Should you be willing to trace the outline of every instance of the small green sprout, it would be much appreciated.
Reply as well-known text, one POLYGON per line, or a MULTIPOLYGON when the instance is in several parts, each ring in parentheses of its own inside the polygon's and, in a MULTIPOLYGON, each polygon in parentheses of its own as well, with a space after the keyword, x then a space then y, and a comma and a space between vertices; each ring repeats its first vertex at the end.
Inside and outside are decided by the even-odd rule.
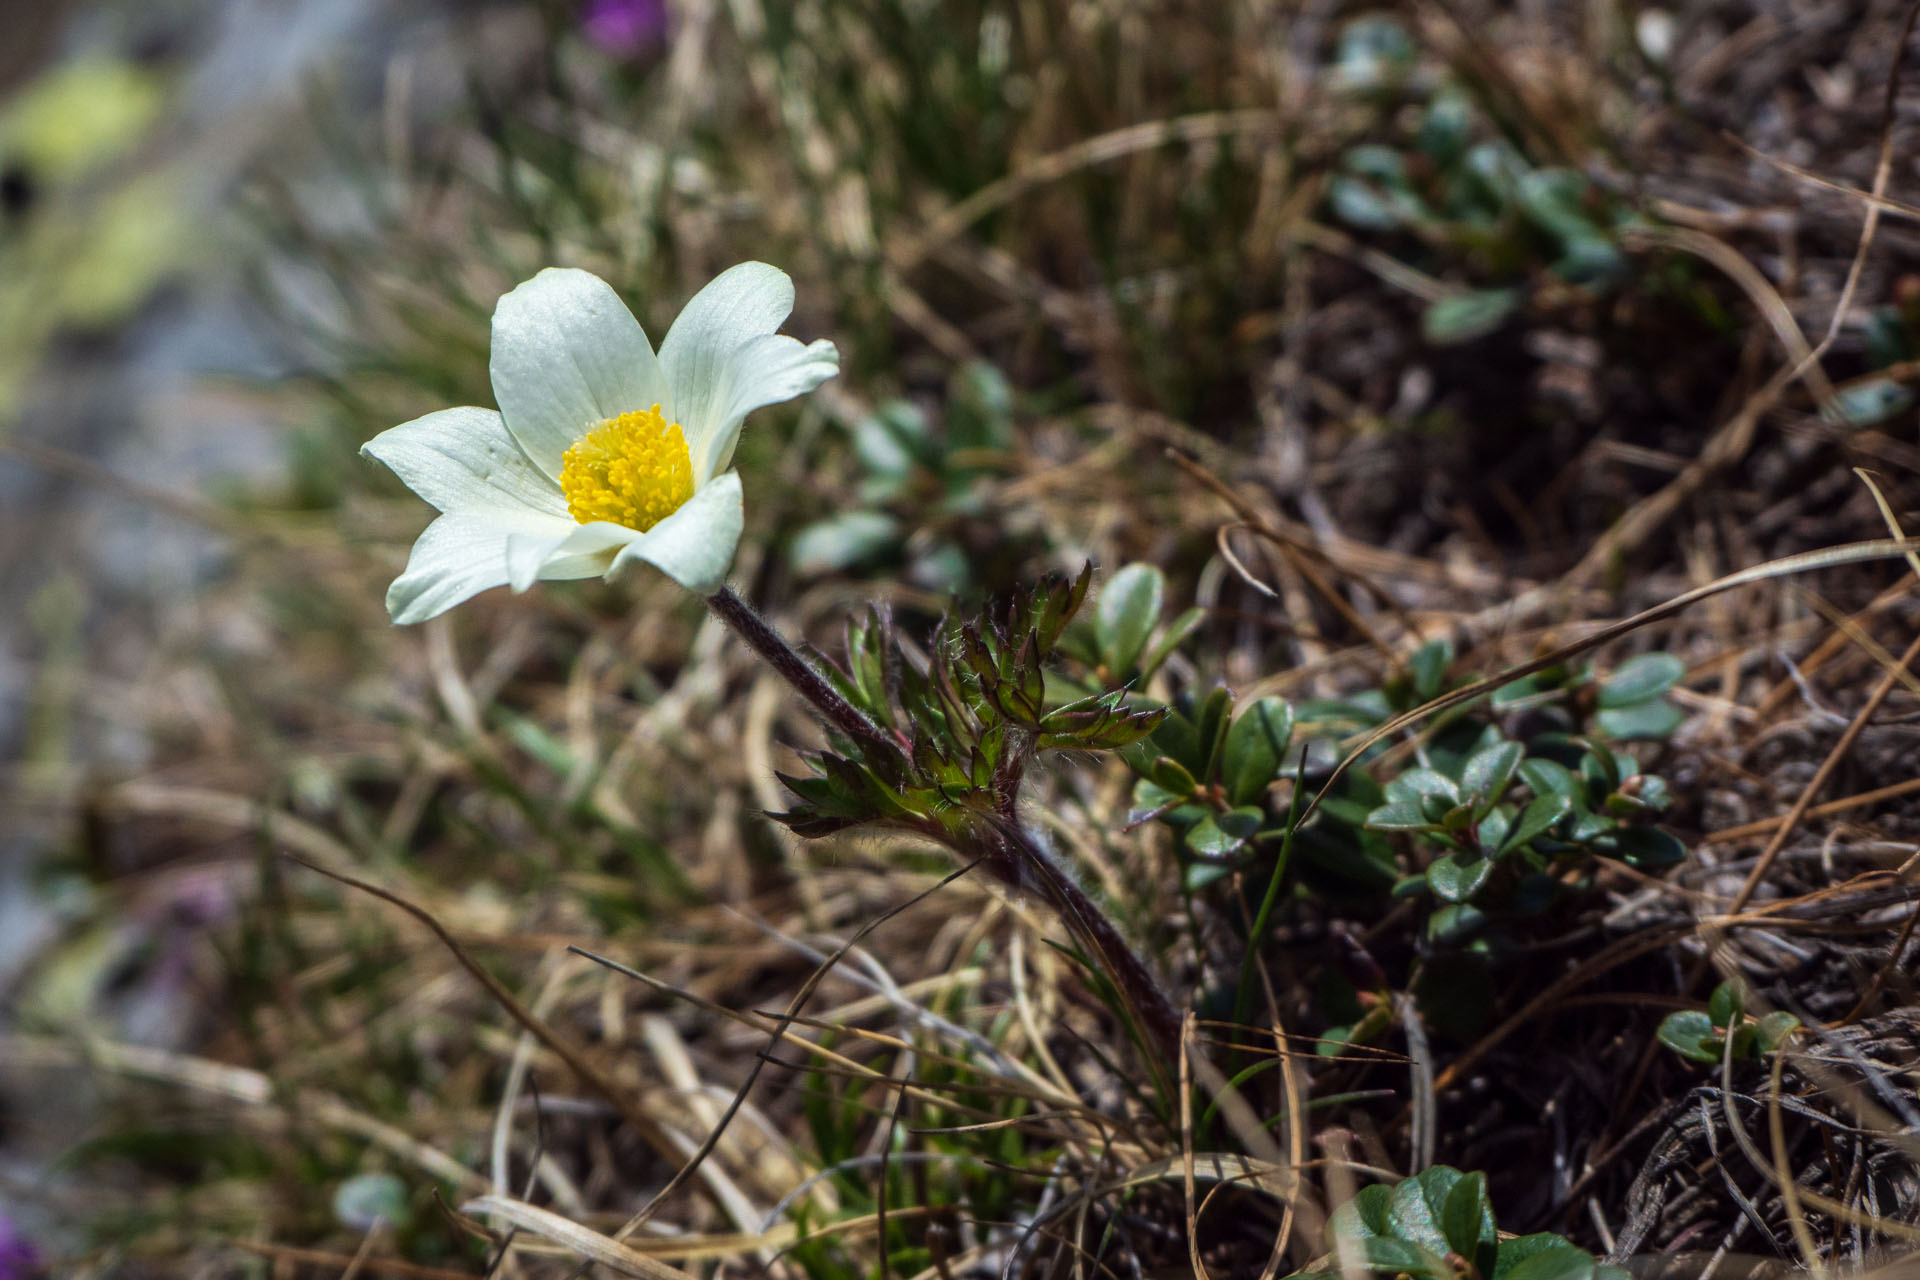
POLYGON ((1745 1014, 1745 994, 1738 982, 1728 981, 1715 988, 1705 1011, 1685 1010, 1672 1013, 1663 1020, 1658 1031, 1659 1040, 1687 1060, 1704 1063, 1720 1063, 1727 1055, 1731 1036, 1731 1053, 1736 1060, 1758 1060, 1777 1051, 1802 1024, 1796 1016, 1782 1010, 1756 1018, 1745 1014))
POLYGON ((1297 1274, 1289 1280, 1333 1280, 1361 1275, 1394 1277, 1398 1280, 1630 1280, 1626 1269, 1600 1262, 1559 1235, 1547 1232, 1501 1239, 1483 1176, 1438 1164, 1392 1186, 1370 1185, 1333 1213, 1331 1224, 1334 1253, 1319 1269, 1297 1274))

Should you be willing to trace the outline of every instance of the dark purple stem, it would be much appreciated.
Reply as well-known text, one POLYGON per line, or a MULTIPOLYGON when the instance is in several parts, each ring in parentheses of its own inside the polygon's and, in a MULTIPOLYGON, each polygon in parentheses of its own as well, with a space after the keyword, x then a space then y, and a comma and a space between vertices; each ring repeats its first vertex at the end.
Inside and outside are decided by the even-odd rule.
MULTIPOLYGON (((1004 812, 983 818, 960 832, 931 827, 927 831, 966 856, 981 857, 983 869, 1012 889, 1043 897, 1115 984, 1141 1024, 1142 1030, 1170 1062, 1178 1058, 1183 1023, 1173 1005, 1106 913, 1052 859, 1019 824, 1013 808, 1026 753, 1016 748, 1008 751, 1009 762, 996 783, 1004 812)), ((854 706, 748 604, 725 587, 706 599, 715 613, 834 727, 880 759, 904 760, 905 745, 854 706)))
POLYGON ((710 608, 751 648, 816 709, 830 725, 882 759, 903 755, 900 743, 849 702, 754 609, 725 587, 707 598, 710 608))
POLYGON ((987 822, 980 838, 983 869, 1017 890, 1041 895, 1113 981, 1140 1021, 1142 1031, 1171 1064, 1178 1059, 1184 1023, 1176 1008, 1110 918, 1016 821, 1000 816, 987 822))

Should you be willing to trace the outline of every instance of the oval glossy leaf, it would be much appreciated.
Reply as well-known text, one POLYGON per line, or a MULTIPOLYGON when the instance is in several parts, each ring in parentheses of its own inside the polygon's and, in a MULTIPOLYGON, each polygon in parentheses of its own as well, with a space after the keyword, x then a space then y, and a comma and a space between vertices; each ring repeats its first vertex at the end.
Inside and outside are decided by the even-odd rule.
POLYGON ((1507 833, 1497 850, 1496 855, 1524 846, 1547 831, 1572 810, 1573 804, 1567 795, 1555 792, 1536 793, 1507 833))
POLYGON ((1372 1271, 1396 1277, 1407 1277, 1411 1280, 1456 1280, 1456 1275, 1441 1256, 1416 1244, 1389 1236, 1380 1236, 1366 1239, 1356 1251, 1360 1263, 1372 1271))
POLYGON ((1438 1255, 1444 1255, 1450 1247, 1442 1226, 1442 1211, 1447 1196, 1463 1176, 1459 1171, 1446 1166, 1434 1166, 1395 1185, 1392 1189, 1388 1212, 1392 1236, 1438 1255))
POLYGON ((1189 831, 1186 838, 1187 845, 1196 855, 1214 859, 1230 858, 1242 849, 1258 829, 1265 816, 1261 809, 1248 807, 1206 816, 1189 831))
POLYGON ((1482 857, 1464 859, 1458 855, 1450 855, 1437 860, 1428 867, 1427 880, 1435 895, 1448 902, 1457 903, 1467 901, 1485 885, 1494 867, 1492 860, 1482 857))
POLYGON ((1714 1027, 1707 1013, 1697 1010, 1685 1010, 1668 1015, 1658 1027, 1657 1037, 1662 1043, 1690 1060, 1711 1063, 1719 1060, 1717 1049, 1709 1046, 1708 1041, 1716 1039, 1714 1027))
POLYGON ((1681 708, 1665 700, 1656 700, 1617 709, 1603 709, 1596 713, 1594 725, 1602 734, 1617 740, 1654 740, 1667 738, 1687 720, 1687 713, 1681 708))
POLYGON ((1438 829, 1438 824, 1430 821, 1419 804, 1412 801, 1398 801, 1376 808, 1367 815, 1365 825, 1368 830, 1391 831, 1425 831, 1438 829))
POLYGON ((1520 292, 1514 289, 1470 290, 1443 297, 1430 304, 1421 315, 1422 336, 1430 343, 1438 346, 1462 344, 1480 339, 1498 330, 1517 312, 1522 300, 1520 292))
POLYGON ((1577 804, 1584 799, 1584 790, 1578 778, 1567 768, 1552 760, 1536 757, 1524 760, 1517 769, 1519 775, 1536 796, 1552 794, 1565 797, 1569 802, 1577 804))
POLYGON ((1191 772, 1177 760, 1169 756, 1157 756, 1148 766, 1148 775, 1157 786, 1169 793, 1183 797, 1192 796, 1198 785, 1191 772))
POLYGON ((1258 801, 1279 774, 1293 730, 1293 713, 1286 701, 1277 697, 1266 697, 1255 702, 1235 719, 1229 731, 1222 762, 1222 776, 1228 787, 1230 801, 1235 804, 1250 804, 1258 801))
POLYGON ((1104 663, 1114 680, 1124 680, 1132 673, 1160 616, 1164 594, 1164 576, 1156 566, 1135 563, 1125 566, 1113 575, 1103 587, 1096 605, 1095 630, 1104 663))
POLYGON ((1160 639, 1141 662, 1139 678, 1142 683, 1150 679, 1172 654, 1208 617, 1205 609, 1198 607, 1192 607, 1177 616, 1163 631, 1160 639))
POLYGON ((1198 730, 1193 718, 1175 710, 1169 713, 1156 728, 1150 738, 1151 743, 1161 753, 1175 760, 1194 773, 1204 768, 1204 754, 1200 745, 1198 730))
POLYGON ((1598 693, 1598 705, 1605 709, 1627 707, 1657 698, 1671 690, 1685 676, 1686 664, 1673 654, 1656 652, 1639 655, 1621 666, 1601 683, 1598 693))
POLYGON ((1429 701, 1441 691, 1447 669, 1452 663, 1454 652, 1451 641, 1443 638, 1424 643, 1414 654, 1408 663, 1415 694, 1422 702, 1429 701))
POLYGON ((1596 1263, 1592 1256, 1564 1241, 1559 1247, 1545 1250, 1530 1257, 1503 1274, 1496 1272, 1500 1280, 1594 1280, 1596 1263))
POLYGON ((333 1201, 334 1215, 341 1225, 355 1232, 369 1232, 378 1222, 394 1228, 404 1228, 409 1224, 411 1215, 406 1187, 399 1178, 389 1173, 379 1172, 358 1175, 348 1179, 337 1188, 333 1201))
POLYGON ((1209 885, 1232 874, 1232 868, 1217 863, 1207 862, 1193 862, 1186 867, 1183 882, 1188 892, 1197 892, 1209 885))
POLYGON ((1331 1224, 1334 1235, 1341 1240, 1359 1241, 1368 1238, 1387 1234, 1390 1230, 1388 1213, 1391 1197, 1391 1188, 1377 1184, 1365 1187, 1350 1200, 1337 1208, 1332 1216, 1331 1224))
POLYGON ((1203 757, 1199 776, 1210 783, 1218 780, 1218 769, 1230 723, 1234 701, 1232 691, 1223 686, 1214 689, 1200 705, 1196 714, 1197 737, 1203 757))
POLYGON ((1826 422, 1857 428, 1872 426, 1905 411, 1913 405, 1915 397, 1910 389, 1891 378, 1882 377, 1862 381, 1841 389, 1822 407, 1821 416, 1826 422))
POLYGON ((1653 869, 1675 865, 1685 860, 1687 853, 1686 846, 1675 836, 1661 828, 1649 826, 1635 826, 1619 828, 1614 837, 1617 855, 1636 868, 1653 869))
POLYGON ((1709 997, 1708 1015, 1715 1028, 1724 1028, 1733 1025, 1744 1017, 1744 999, 1738 984, 1732 980, 1717 985, 1709 997))
POLYGON ((1461 797, 1459 788, 1453 780, 1432 769, 1417 767, 1404 771, 1385 785, 1385 794, 1389 801, 1419 801, 1428 796, 1442 797, 1450 806, 1459 803, 1461 797))
POLYGON ((876 511, 853 510, 810 525, 799 531, 788 545, 788 559, 795 573, 802 576, 812 576, 839 571, 875 560, 901 545, 902 538, 899 526, 892 517, 876 511))
POLYGON ((1503 848, 1514 821, 1515 809, 1509 805, 1502 805, 1485 814, 1475 829, 1475 836, 1480 848, 1491 854, 1503 848))
POLYGON ((1440 1219, 1447 1246, 1452 1252, 1469 1261, 1483 1274, 1496 1255, 1497 1233, 1495 1218, 1487 1195, 1485 1174, 1474 1172, 1460 1178, 1448 1193, 1441 1211, 1440 1219))
POLYGON ((1764 1052, 1775 1052, 1802 1025, 1797 1016, 1789 1012, 1779 1011, 1761 1017, 1756 1024, 1756 1032, 1760 1049, 1764 1052))
POLYGON ((1525 754, 1520 743, 1502 740, 1475 751, 1462 768, 1460 778, 1461 790, 1469 796, 1478 794, 1481 798, 1476 808, 1479 816, 1484 816, 1503 796, 1525 754))
POLYGON ((1580 1252, 1563 1237, 1554 1233, 1542 1232, 1503 1241, 1499 1246, 1491 1280, 1508 1280, 1517 1267, 1537 1256, 1558 1250, 1573 1249, 1580 1252))
POLYGON ((1440 909, 1429 919, 1427 932, 1429 940, 1452 945, 1466 942, 1486 921, 1485 913, 1468 904, 1452 904, 1440 909))

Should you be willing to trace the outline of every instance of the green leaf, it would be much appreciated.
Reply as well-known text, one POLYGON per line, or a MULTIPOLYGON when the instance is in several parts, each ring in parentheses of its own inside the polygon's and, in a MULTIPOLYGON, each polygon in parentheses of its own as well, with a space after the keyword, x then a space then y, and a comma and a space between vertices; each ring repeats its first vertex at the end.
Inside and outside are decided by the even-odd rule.
POLYGON ((1196 774, 1204 769, 1206 753, 1201 744, 1197 726, 1193 718, 1174 709, 1151 734, 1151 743, 1161 753, 1178 762, 1191 772, 1196 774))
POLYGON ((1571 771, 1557 762, 1539 757, 1532 757, 1523 761, 1518 769, 1520 776, 1536 796, 1557 795, 1567 800, 1570 807, 1584 803, 1586 794, 1579 778, 1571 771))
POLYGON ((1197 738, 1203 757, 1200 776, 1209 783, 1219 781, 1219 767, 1229 729, 1234 701, 1232 692, 1224 686, 1214 689, 1200 706, 1197 718, 1197 738))
POLYGON ((1159 640, 1141 661, 1137 679, 1142 683, 1149 680, 1186 639, 1207 619, 1206 609, 1193 606, 1179 614, 1164 630, 1159 640))
POLYGON ((1107 581, 1096 603, 1096 635, 1108 672, 1117 681, 1123 681, 1132 675, 1162 610, 1165 584, 1162 572, 1152 565, 1135 563, 1123 567, 1107 581))
POLYGON ((884 481, 877 496, 894 496, 903 486, 927 444, 927 425, 924 415, 908 401, 890 401, 872 414, 859 420, 852 429, 855 453, 863 467, 876 478, 884 481))
POLYGON ((1685 860, 1687 855, 1686 846, 1678 838, 1661 828, 1650 826, 1630 826, 1618 829, 1613 836, 1614 852, 1624 861, 1637 868, 1654 869, 1675 865, 1685 860))
POLYGON ((1447 669, 1452 663, 1454 652, 1451 640, 1443 638, 1424 643, 1409 660, 1409 671, 1413 679, 1413 687, 1416 697, 1423 703, 1431 700, 1441 692, 1447 669))
POLYGON ((792 538, 788 547, 789 564, 798 576, 814 576, 835 572, 870 562, 901 544, 902 536, 898 523, 890 516, 875 511, 852 510, 807 526, 792 538))
POLYGON ((1497 850, 1498 855, 1523 847, 1550 828, 1572 810, 1573 804, 1567 795, 1555 792, 1537 793, 1521 813, 1517 821, 1509 830, 1497 850))
POLYGON ((1258 830, 1265 817, 1264 810, 1246 807, 1219 814, 1208 814, 1187 833, 1186 844, 1196 855, 1216 859, 1229 858, 1239 851, 1258 830))
POLYGON ((1612 752, 1603 746, 1594 745, 1582 757, 1580 763, 1580 773, 1587 786, 1589 794, 1604 795, 1616 789, 1622 777, 1638 771, 1631 766, 1623 772, 1612 752))
POLYGON ((1259 700, 1240 714, 1230 727, 1222 762, 1222 774, 1232 804, 1251 804, 1261 799, 1280 771, 1293 730, 1293 711, 1284 699, 1267 696, 1259 700))
POLYGON ((1557 1233, 1541 1232, 1500 1242, 1490 1280, 1511 1280, 1515 1269, 1537 1257, 1566 1250, 1584 1254, 1557 1233))
POLYGON ((1469 904, 1457 903, 1441 908, 1429 919, 1427 932, 1429 940, 1449 945, 1458 945, 1464 942, 1486 922, 1485 913, 1469 904))
POLYGON ((1876 376, 1837 390, 1835 396, 1821 407, 1821 416, 1827 422, 1835 425, 1861 428, 1875 425, 1903 412, 1914 404, 1915 397, 1912 389, 1891 378, 1876 376))
POLYGON ((1472 98, 1462 90, 1449 86, 1434 93, 1420 126, 1417 141, 1418 148, 1431 162, 1444 169, 1456 163, 1466 149, 1475 118, 1472 98))
POLYGON ((376 1172, 354 1176, 341 1183, 333 1197, 333 1212, 339 1223, 351 1231, 362 1233, 372 1230, 376 1222, 384 1222, 388 1227, 403 1230, 409 1226, 412 1217, 406 1185, 392 1173, 376 1172))
POLYGON ((1183 876, 1183 884, 1188 893, 1198 892, 1207 886, 1232 874, 1234 868, 1214 862, 1193 862, 1186 867, 1183 876))
POLYGON ((1517 193, 1521 206, 1531 220, 1565 244, 1591 240, 1600 235, 1600 229, 1588 211, 1587 199, 1593 188, 1586 176, 1574 170, 1562 168, 1544 168, 1520 174, 1517 193))
POLYGON ((1778 1011, 1759 1018, 1755 1027, 1759 1047, 1762 1052, 1776 1052, 1801 1025, 1800 1019, 1790 1012, 1778 1011))
POLYGON ((1408 219, 1407 200, 1403 197, 1385 193, 1369 182, 1346 175, 1336 174, 1328 184, 1328 198, 1335 215, 1348 225, 1365 230, 1382 231, 1394 230, 1408 219))
POLYGON ((1418 767, 1405 770, 1385 785, 1385 796, 1392 801, 1420 801, 1429 796, 1440 796, 1451 805, 1459 803, 1462 798, 1460 789, 1453 779, 1432 769, 1418 767))
POLYGON ((1496 332, 1517 312, 1523 298, 1518 289, 1488 289, 1462 292, 1440 298, 1428 305, 1421 316, 1422 336, 1435 346, 1459 345, 1475 341, 1496 332))
POLYGON ((1467 901, 1485 885, 1494 867, 1493 861, 1483 857, 1464 858, 1460 855, 1450 855, 1434 861, 1427 870, 1427 880, 1435 895, 1448 902, 1457 903, 1467 901))
POLYGON ((1490 854, 1502 848, 1513 823, 1515 811, 1512 805, 1500 805, 1485 814, 1474 830, 1475 839, 1480 849, 1490 854))
POLYGON ((1415 801, 1396 801, 1374 809, 1368 814, 1364 825, 1368 830, 1389 831, 1426 831, 1439 829, 1439 825, 1429 820, 1421 806, 1415 801))
POLYGON ((1474 1172, 1461 1177, 1447 1194, 1439 1217, 1448 1248, 1454 1253, 1474 1264, 1483 1274, 1496 1253, 1498 1239, 1495 1218, 1487 1195, 1485 1174, 1474 1172))
POLYGON ((1668 737, 1686 721, 1688 715, 1683 709, 1661 699, 1623 708, 1599 710, 1593 723, 1600 732, 1615 740, 1656 740, 1668 737))
POLYGON ((1718 984, 1709 998, 1708 1015, 1714 1027, 1723 1029, 1734 1025, 1744 1018, 1744 997, 1738 982, 1731 980, 1718 984))
POLYGON ((1461 791, 1468 795, 1477 795, 1481 798, 1476 807, 1476 818, 1483 817, 1504 795, 1525 753, 1520 743, 1509 741, 1500 741, 1482 748, 1469 757, 1461 771, 1460 777, 1461 791))
POLYGON ((1496 1272, 1500 1280, 1594 1280, 1596 1264, 1591 1255, 1563 1241, 1557 1248, 1548 1249, 1533 1255, 1504 1273, 1496 1272))
POLYGON ((1336 1209, 1332 1217, 1331 1225, 1334 1235, 1340 1239, 1358 1241, 1371 1237, 1386 1235, 1391 1231, 1389 1212, 1391 1188, 1376 1184, 1364 1188, 1350 1200, 1336 1209))
POLYGON ((1396 83, 1411 73, 1416 61, 1416 47, 1406 29, 1392 17, 1376 13, 1357 17, 1342 27, 1335 55, 1336 83, 1349 90, 1378 88, 1396 83))
POLYGON ((1490 696, 1488 704, 1497 711, 1503 711, 1541 697, 1551 691, 1541 672, 1501 685, 1490 696))
POLYGON ((1444 1255, 1450 1247, 1442 1226, 1442 1212, 1446 1198, 1461 1178, 1459 1171, 1445 1166, 1434 1166, 1393 1186, 1389 1206, 1389 1218, 1392 1236, 1438 1255, 1444 1255))
POLYGON ((1718 1040, 1713 1023, 1707 1013, 1696 1010, 1686 1010, 1669 1014, 1661 1023, 1656 1034, 1659 1041, 1690 1060, 1710 1063, 1719 1061, 1720 1055, 1716 1047, 1711 1047, 1708 1042, 1718 1040))
POLYGON ((1167 792, 1182 797, 1192 796, 1198 786, 1197 781, 1183 764, 1169 756, 1159 756, 1154 759, 1148 768, 1148 776, 1157 785, 1167 792))
POLYGON ((1395 1277, 1409 1277, 1413 1280, 1457 1280, 1455 1274, 1442 1257, 1419 1245, 1388 1236, 1365 1239, 1356 1251, 1360 1262, 1370 1270, 1386 1273, 1395 1277))
POLYGON ((985 361, 972 361, 959 368, 950 380, 946 429, 949 446, 955 451, 1004 450, 1012 445, 1013 398, 1011 384, 997 367, 985 361))
POLYGON ((1626 662, 1601 683, 1598 693, 1598 706, 1609 709, 1631 706, 1659 697, 1673 689, 1685 675, 1686 665, 1681 659, 1669 653, 1655 652, 1640 655, 1626 662))
POLYGON ((1130 824, 1144 820, 1146 815, 1171 808, 1188 802, 1190 793, 1176 793, 1168 791, 1147 778, 1140 778, 1133 789, 1128 820, 1130 824))

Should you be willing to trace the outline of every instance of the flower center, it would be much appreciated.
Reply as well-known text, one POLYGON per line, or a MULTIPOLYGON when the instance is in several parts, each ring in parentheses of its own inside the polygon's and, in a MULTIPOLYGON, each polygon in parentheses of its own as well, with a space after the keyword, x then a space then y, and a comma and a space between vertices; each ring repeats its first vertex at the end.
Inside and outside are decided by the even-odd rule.
POLYGON ((564 452, 559 480, 570 512, 578 522, 607 521, 645 532, 684 504, 695 490, 689 450, 680 425, 666 423, 657 404, 648 410, 625 413, 600 423, 564 452))

